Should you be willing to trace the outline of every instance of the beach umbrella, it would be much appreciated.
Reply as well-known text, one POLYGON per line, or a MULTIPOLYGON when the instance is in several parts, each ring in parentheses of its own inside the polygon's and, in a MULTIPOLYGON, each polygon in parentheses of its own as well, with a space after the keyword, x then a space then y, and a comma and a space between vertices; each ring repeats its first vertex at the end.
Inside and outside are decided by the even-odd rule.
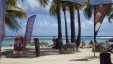
POLYGON ((107 11, 103 11, 107 9, 109 5, 104 5, 104 4, 112 4, 113 3, 113 0, 89 0, 89 4, 94 6, 94 56, 95 56, 95 43, 96 43, 96 37, 102 23, 103 19, 105 16, 102 16, 102 14, 106 14, 107 11), (101 5, 101 8, 97 10, 97 8, 96 7, 97 5, 101 5), (102 20, 97 22, 96 19, 102 19, 102 20), (96 13, 96 11, 100 11, 100 9, 101 9, 102 12, 98 12, 96 13), (102 7, 103 6, 103 8, 102 7), (102 10, 102 9, 104 9, 102 10))
POLYGON ((0 55, 1 57, 1 52, 2 40, 3 28, 3 24, 4 12, 6 1, 7 0, 0 0, 0 55))

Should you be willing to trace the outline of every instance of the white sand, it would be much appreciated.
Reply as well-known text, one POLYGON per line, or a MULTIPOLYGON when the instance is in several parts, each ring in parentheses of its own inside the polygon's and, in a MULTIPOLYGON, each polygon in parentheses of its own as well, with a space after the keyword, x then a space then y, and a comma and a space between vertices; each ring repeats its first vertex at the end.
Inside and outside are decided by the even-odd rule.
MULTIPOLYGON (((96 55, 98 58, 93 58, 94 54, 95 53, 91 52, 91 49, 80 49, 81 52, 77 52, 74 54, 60 54, 59 55, 58 50, 53 50, 49 48, 48 49, 42 48, 41 49, 41 56, 39 57, 35 57, 35 51, 34 50, 30 50, 33 52, 29 52, 28 50, 27 54, 29 54, 25 57, 19 58, 15 58, 7 57, 6 55, 2 55, 1 62, 0 64, 100 64, 99 62, 99 58, 98 55, 99 57, 99 53, 96 53, 96 55)), ((5 51, 5 49, 14 49, 11 47, 4 47, 3 46, 2 51, 5 51)), ((111 54, 111 57, 113 63, 113 54, 111 54)), ((7 55, 9 55, 8 53, 7 55)))

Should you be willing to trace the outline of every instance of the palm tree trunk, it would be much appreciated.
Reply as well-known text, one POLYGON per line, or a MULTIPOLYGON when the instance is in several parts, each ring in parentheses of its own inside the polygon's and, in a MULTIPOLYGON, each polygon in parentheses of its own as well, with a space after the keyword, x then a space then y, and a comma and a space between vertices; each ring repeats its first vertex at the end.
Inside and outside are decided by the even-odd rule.
POLYGON ((63 43, 62 40, 62 33, 61 24, 61 20, 60 9, 59 0, 56 0, 57 4, 57 12, 56 10, 57 14, 58 26, 58 39, 60 42, 61 43, 57 42, 59 49, 63 43), (60 44, 60 45, 59 46, 59 44, 60 44))
POLYGON ((70 14, 71 26, 71 43, 75 43, 76 40, 75 35, 75 28, 74 15, 74 8, 72 3, 71 2, 69 6, 70 10, 70 14))
POLYGON ((81 26, 80 15, 79 11, 78 6, 76 6, 77 8, 78 21, 78 35, 76 44, 77 46, 76 51, 79 51, 79 48, 81 40, 81 26))
POLYGON ((100 7, 98 7, 100 8, 96 10, 95 19, 95 31, 94 35, 95 37, 94 38, 96 39, 97 34, 99 30, 104 19, 108 10, 110 6, 111 5, 104 5, 100 7))
POLYGON ((69 42, 68 35, 67 23, 66 14, 66 7, 63 7, 64 16, 65 20, 65 30, 66 40, 66 44, 70 43, 69 42))
POLYGON ((61 39, 62 39, 62 34, 61 23, 61 19, 60 12, 60 8, 58 0, 57 1, 57 14, 58 26, 58 38, 61 39))

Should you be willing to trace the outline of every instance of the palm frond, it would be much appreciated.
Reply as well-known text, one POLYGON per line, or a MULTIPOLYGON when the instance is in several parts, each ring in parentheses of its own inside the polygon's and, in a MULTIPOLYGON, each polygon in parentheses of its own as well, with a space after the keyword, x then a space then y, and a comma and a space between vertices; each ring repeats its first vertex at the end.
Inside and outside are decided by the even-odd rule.
POLYGON ((50 15, 55 16, 56 16, 56 10, 57 6, 55 5, 51 5, 50 10, 49 8, 50 15))
POLYGON ((93 13, 92 9, 93 9, 91 5, 90 5, 88 0, 85 1, 86 5, 85 9, 83 11, 85 17, 89 20, 92 16, 92 11, 93 13))
POLYGON ((113 19, 113 14, 111 14, 108 19, 110 23, 112 23, 111 19, 113 19))
POLYGON ((21 27, 19 23, 14 17, 7 15, 5 17, 5 22, 8 27, 12 30, 16 31, 20 29, 21 27))
POLYGON ((39 0, 39 2, 43 7, 47 7, 45 6, 48 5, 49 0, 39 0))
POLYGON ((112 6, 108 9, 106 16, 107 15, 108 16, 112 14, 113 9, 112 6))
MULTIPOLYGON (((26 14, 23 9, 22 9, 18 7, 17 6, 16 4, 17 0, 7 0, 7 3, 5 9, 6 7, 5 12, 5 22, 6 26, 8 26, 11 30, 16 31, 20 29, 21 28, 20 24, 17 20, 17 17, 19 19, 26 18, 26 14)), ((22 0, 22 1, 23 1, 24 0, 22 0)))
POLYGON ((8 6, 6 8, 6 13, 4 14, 8 14, 17 18, 21 18, 19 19, 23 18, 26 18, 27 17, 25 12, 20 8, 16 7, 12 6, 14 7, 8 6))
POLYGON ((15 6, 16 4, 16 0, 7 0, 7 5, 11 5, 15 6))

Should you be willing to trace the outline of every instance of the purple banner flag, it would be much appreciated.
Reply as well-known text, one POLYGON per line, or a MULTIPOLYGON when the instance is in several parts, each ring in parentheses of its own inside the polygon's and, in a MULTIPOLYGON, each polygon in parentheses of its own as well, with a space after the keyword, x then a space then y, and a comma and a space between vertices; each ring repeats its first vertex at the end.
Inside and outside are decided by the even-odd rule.
POLYGON ((3 21, 2 33, 1 40, 2 38, 2 42, 5 38, 5 21, 3 21))
POLYGON ((34 23, 36 16, 37 15, 32 15, 34 16, 31 16, 28 20, 26 28, 25 39, 26 41, 24 42, 29 43, 31 39, 31 36, 33 28, 34 23))
POLYGON ((89 0, 90 5, 95 5, 108 4, 113 4, 113 0, 89 0))
POLYGON ((7 0, 0 0, 0 54, 1 56, 1 52, 2 40, 3 28, 3 24, 4 12, 6 1, 7 0))
POLYGON ((85 0, 60 0, 66 2, 70 2, 75 3, 81 5, 85 5, 85 0))

